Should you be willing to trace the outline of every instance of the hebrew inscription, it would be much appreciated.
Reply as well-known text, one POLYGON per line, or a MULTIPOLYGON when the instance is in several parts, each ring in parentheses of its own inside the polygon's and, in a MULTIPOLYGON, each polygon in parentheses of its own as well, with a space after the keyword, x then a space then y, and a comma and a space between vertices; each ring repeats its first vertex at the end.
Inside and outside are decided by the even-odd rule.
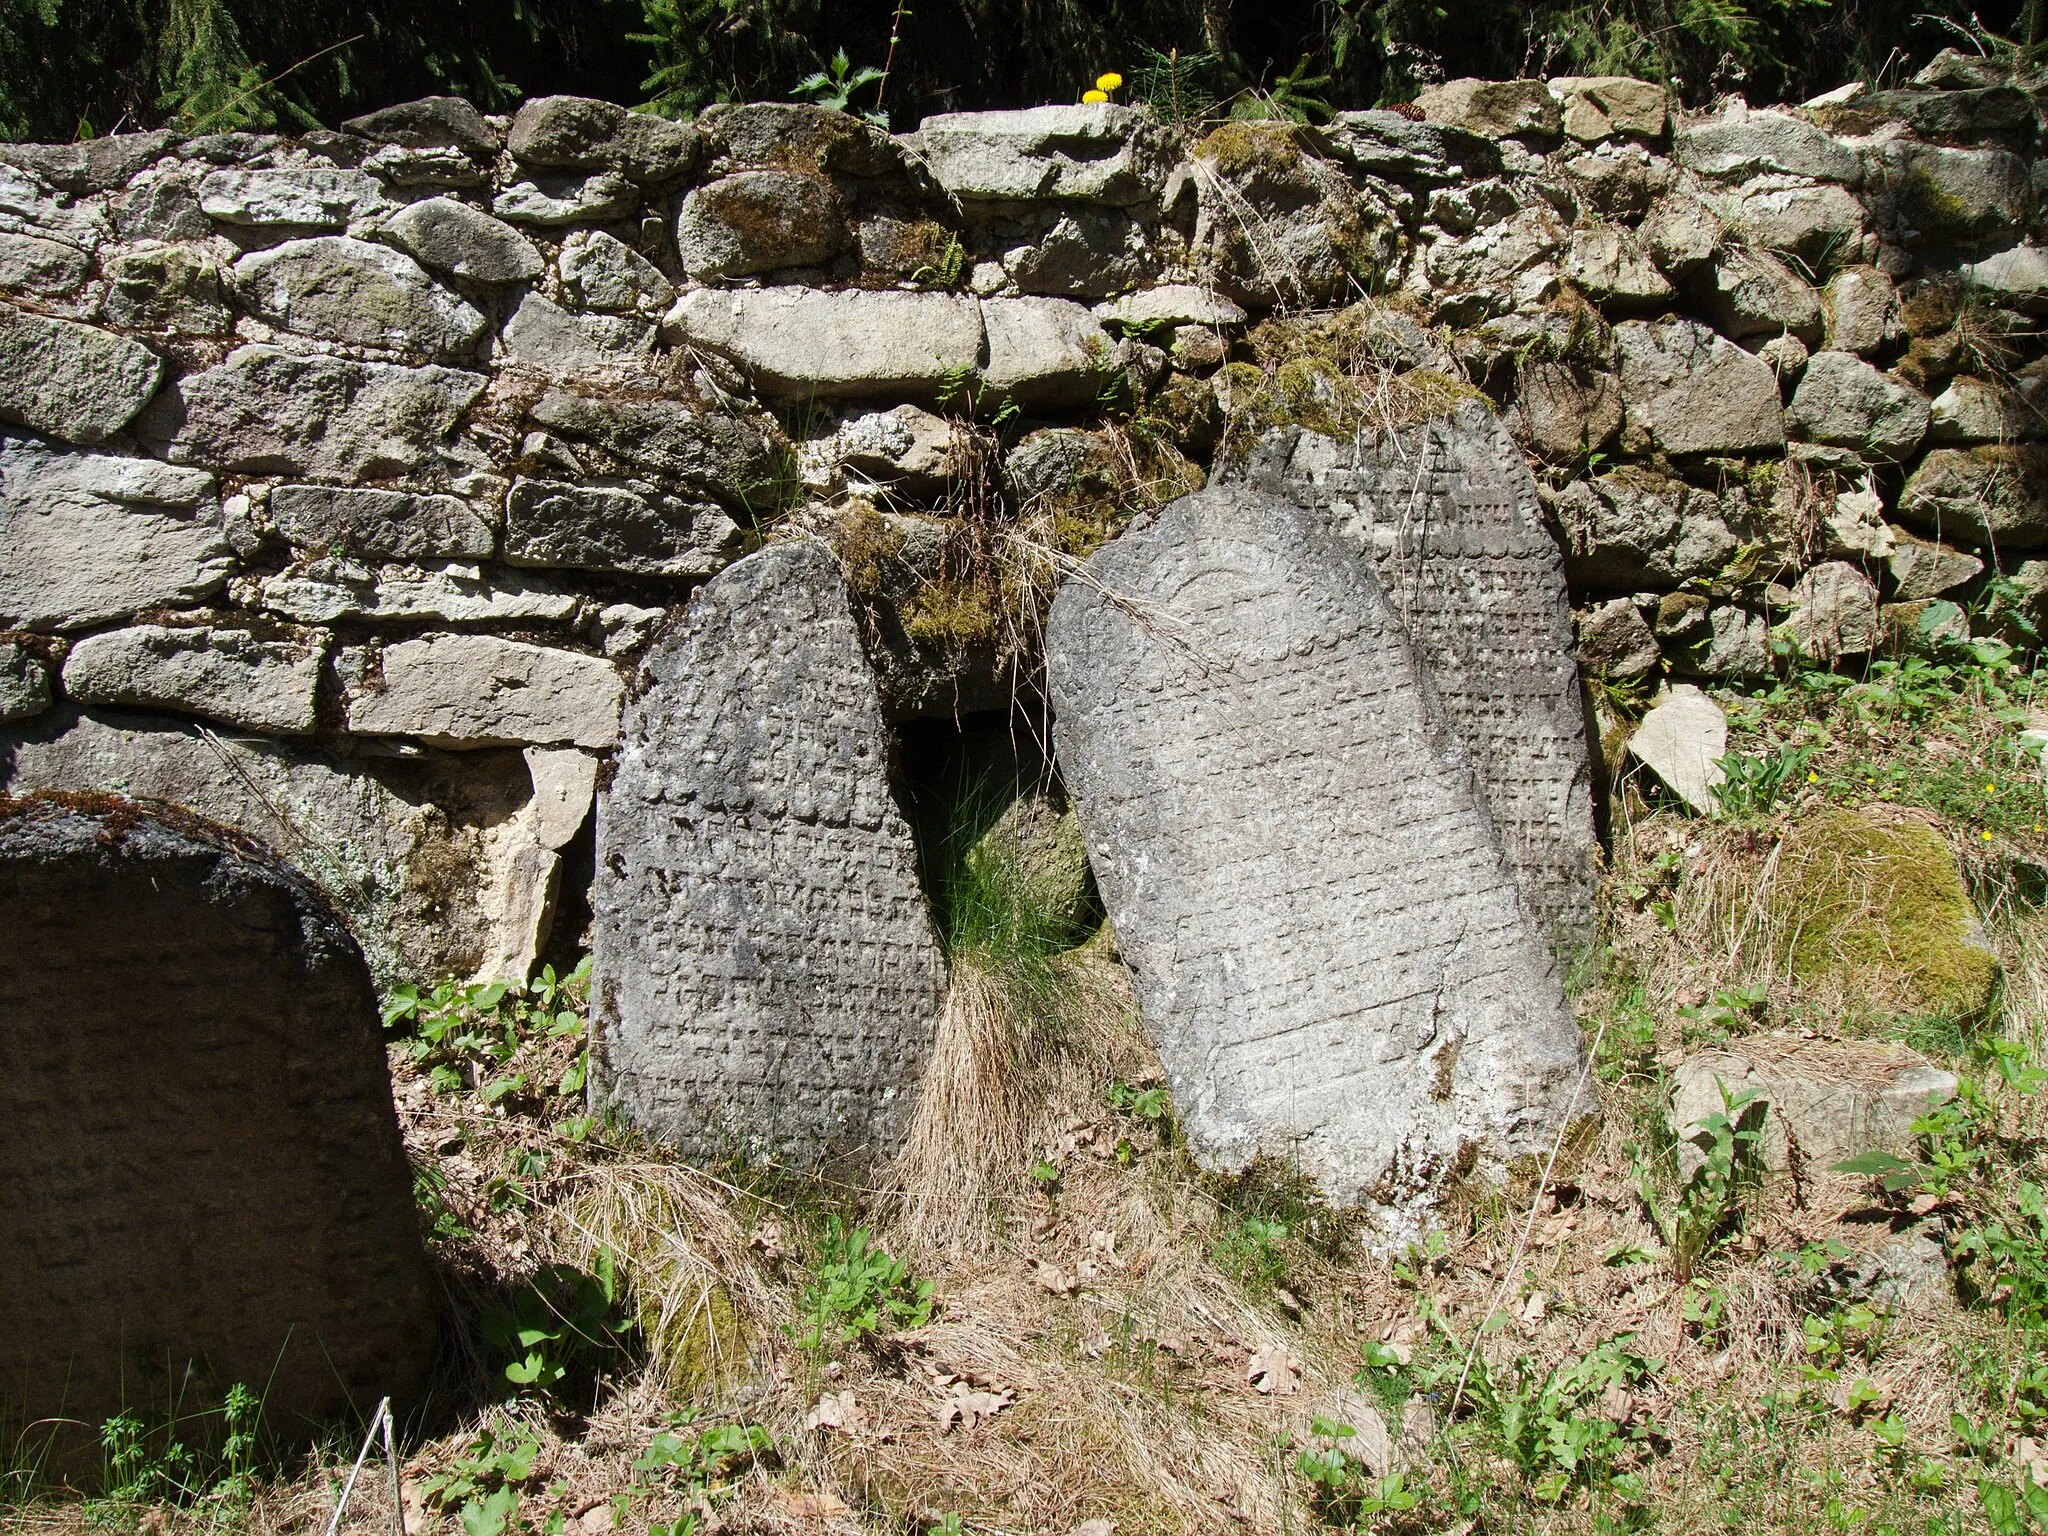
POLYGON ((310 885, 253 844, 181 812, 157 815, 107 795, 65 802, 0 798, 0 1417, 29 1426, 32 1445, 59 1419, 81 1425, 82 1452, 97 1464, 96 1427, 116 1412, 211 1407, 237 1381, 263 1396, 267 1427, 288 1434, 391 1394, 402 1403, 419 1392, 435 1359, 438 1301, 426 1267, 369 974, 355 942, 310 885))
POLYGON ((1181 499, 1097 553, 1056 598, 1046 637, 1058 761, 1077 806, 1099 884, 1197 1156, 1231 1170, 1263 1154, 1292 1160, 1337 1200, 1405 1204, 1481 1158, 1539 1152, 1570 1107, 1580 1048, 1553 963, 1501 853, 1460 740, 1447 726, 1371 567, 1316 513, 1236 485, 1181 499))
POLYGON ((911 832, 889 789, 887 730, 840 571, 823 543, 776 544, 732 566, 705 587, 644 664, 625 714, 617 773, 599 799, 593 1103, 613 1105, 695 1157, 746 1154, 799 1163, 893 1149, 937 1024, 944 970, 924 896, 911 832))
POLYGON ((1342 537, 1369 555, 1454 725, 1471 752, 1510 866, 1561 954, 1568 954, 1591 933, 1595 836, 1585 721, 1562 556, 1546 529, 1533 480, 1517 447, 1490 411, 1475 402, 1426 425, 1345 443, 1294 428, 1268 435, 1233 476, 1327 514, 1342 537))

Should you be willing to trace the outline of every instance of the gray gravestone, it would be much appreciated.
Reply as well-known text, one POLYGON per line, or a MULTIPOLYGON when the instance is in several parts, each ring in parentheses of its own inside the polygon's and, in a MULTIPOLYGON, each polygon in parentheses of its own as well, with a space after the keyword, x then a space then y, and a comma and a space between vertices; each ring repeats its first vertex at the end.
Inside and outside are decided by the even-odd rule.
POLYGON ((266 1424, 286 1434, 392 1396, 415 1398, 435 1359, 438 1304, 424 1255, 369 974, 355 942, 312 886, 258 846, 188 814, 105 797, 0 798, 0 1269, 0 1415, 40 1433, 39 1421, 76 1420, 88 1455, 100 1423, 116 1413, 206 1408, 237 1382, 264 1399, 266 1424))
POLYGON ((1097 553, 1057 596, 1046 633, 1057 759, 1078 808, 1096 876, 1195 1153, 1208 1165, 1236 1170, 1262 1154, 1292 1161, 1336 1199, 1402 1206, 1479 1161, 1541 1153, 1571 1105, 1581 1046, 1553 962, 1500 851, 1461 743, 1448 727, 1372 570, 1316 513, 1237 485, 1178 500, 1097 553))
POLYGON ((1562 555, 1546 528, 1533 480, 1517 447, 1489 410, 1474 402, 1430 424, 1346 442, 1292 428, 1268 435, 1225 479, 1240 479, 1327 514, 1342 537, 1369 555, 1457 731, 1472 753, 1484 794, 1510 864, 1560 954, 1566 958, 1592 935, 1595 838, 1585 716, 1562 555))
POLYGON ((740 1153, 803 1164, 893 1147, 930 1048, 940 1006, 944 968, 920 882, 915 844, 888 784, 889 736, 841 573, 827 546, 810 541, 774 545, 733 565, 706 586, 644 661, 625 712, 617 771, 598 801, 592 1104, 614 1107, 698 1158, 740 1153))

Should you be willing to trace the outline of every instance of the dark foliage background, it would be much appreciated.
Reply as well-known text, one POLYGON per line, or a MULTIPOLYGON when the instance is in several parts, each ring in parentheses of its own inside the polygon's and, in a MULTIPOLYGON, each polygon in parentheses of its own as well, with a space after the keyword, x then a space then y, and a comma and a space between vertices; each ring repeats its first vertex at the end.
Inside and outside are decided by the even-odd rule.
POLYGON ((2040 44, 2042 0, 1673 0, 1149 0, 856 0, 289 0, 0 0, 0 137, 56 140, 168 123, 191 130, 307 126, 431 92, 460 92, 488 108, 507 108, 524 96, 573 91, 684 113, 713 100, 786 96, 843 48, 854 72, 895 58, 886 84, 866 83, 850 99, 856 109, 882 105, 900 129, 929 112, 1072 100, 1105 69, 1125 74, 1128 95, 1154 96, 1187 114, 1239 111, 1317 118, 1330 110, 1404 100, 1433 78, 1619 72, 1672 80, 1693 103, 1733 89, 1757 101, 1798 99, 1854 78, 1893 84, 1945 45, 2032 55, 2040 44))

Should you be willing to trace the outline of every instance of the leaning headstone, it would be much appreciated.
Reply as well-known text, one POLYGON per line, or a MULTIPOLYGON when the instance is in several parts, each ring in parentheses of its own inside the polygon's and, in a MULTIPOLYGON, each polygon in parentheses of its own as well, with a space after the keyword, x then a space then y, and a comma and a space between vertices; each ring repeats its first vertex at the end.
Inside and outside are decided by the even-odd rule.
POLYGON ((438 1308, 421 1241, 369 972, 352 937, 314 887, 258 845, 184 812, 105 796, 0 797, 0 1260, 0 1416, 37 1439, 55 1421, 75 1421, 89 1454, 99 1425, 114 1414, 206 1409, 238 1382, 263 1399, 266 1425, 287 1436, 378 1401, 417 1397, 435 1358, 438 1308))
POLYGON ((1425 425, 1346 442, 1291 428, 1264 438, 1240 468, 1225 473, 1326 513, 1340 536, 1370 557, 1454 726, 1470 750, 1507 858, 1561 956, 1568 956, 1592 934, 1595 839, 1587 733, 1562 556, 1548 532, 1532 478, 1517 448, 1488 409, 1475 403, 1425 425))
POLYGON ((1265 1155, 1299 1167, 1336 1200, 1407 1207, 1448 1177, 1544 1150, 1573 1103, 1581 1046, 1554 964, 1502 855, 1461 743, 1448 725, 1371 566, 1333 532, 1322 515, 1235 485, 1181 499, 1099 551, 1055 599, 1046 638, 1057 759, 1081 817, 1092 865, 1196 1156, 1210 1166, 1236 1170, 1265 1155))
POLYGON ((944 968, 921 886, 912 833, 889 788, 889 737, 840 569, 824 543, 776 544, 731 566, 707 586, 644 662, 625 712, 617 770, 598 800, 592 1105, 615 1108, 696 1158, 743 1155, 802 1165, 892 1149, 934 1038, 944 968))

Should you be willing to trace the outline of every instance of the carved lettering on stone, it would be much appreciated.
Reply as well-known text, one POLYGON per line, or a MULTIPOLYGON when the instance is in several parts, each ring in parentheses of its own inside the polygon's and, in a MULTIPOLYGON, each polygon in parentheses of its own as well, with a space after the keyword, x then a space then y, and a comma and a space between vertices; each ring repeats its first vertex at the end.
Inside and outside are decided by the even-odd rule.
POLYGON ((264 1398, 266 1428, 291 1433, 391 1394, 402 1402, 422 1389, 435 1358, 438 1302, 421 1243, 370 976, 350 933, 305 880, 253 844, 184 813, 157 813, 102 795, 86 809, 0 798, 0 1234, 0 1419, 72 1421, 95 1462, 94 1426, 123 1409, 149 1413, 172 1401, 195 1413, 239 1381, 264 1398))
POLYGON ((1461 742, 1448 726, 1371 567, 1314 512, 1236 485, 1181 499, 1097 553, 1057 597, 1046 634, 1058 761, 1079 811, 1095 872, 1195 1152, 1207 1164, 1234 1170, 1263 1155, 1292 1161, 1338 1200, 1405 1204, 1479 1161, 1542 1152, 1571 1103, 1581 1047, 1551 958, 1502 856, 1461 742))
POLYGON ((1470 750, 1508 861, 1560 954, 1567 956, 1591 934, 1595 837, 1585 719, 1562 556, 1546 528, 1533 481, 1517 448, 1489 411, 1474 403, 1427 425, 1350 443, 1292 429, 1269 435, 1231 475, 1325 513, 1340 536, 1370 557, 1454 726, 1470 750))
POLYGON ((741 1152, 800 1164, 892 1146, 935 1032, 944 969, 919 879, 915 845, 887 781, 888 735, 842 576, 826 545, 801 542, 774 545, 730 567, 706 587, 643 664, 625 713, 616 775, 600 795, 596 886, 594 1105, 612 1105, 696 1157, 741 1152))

